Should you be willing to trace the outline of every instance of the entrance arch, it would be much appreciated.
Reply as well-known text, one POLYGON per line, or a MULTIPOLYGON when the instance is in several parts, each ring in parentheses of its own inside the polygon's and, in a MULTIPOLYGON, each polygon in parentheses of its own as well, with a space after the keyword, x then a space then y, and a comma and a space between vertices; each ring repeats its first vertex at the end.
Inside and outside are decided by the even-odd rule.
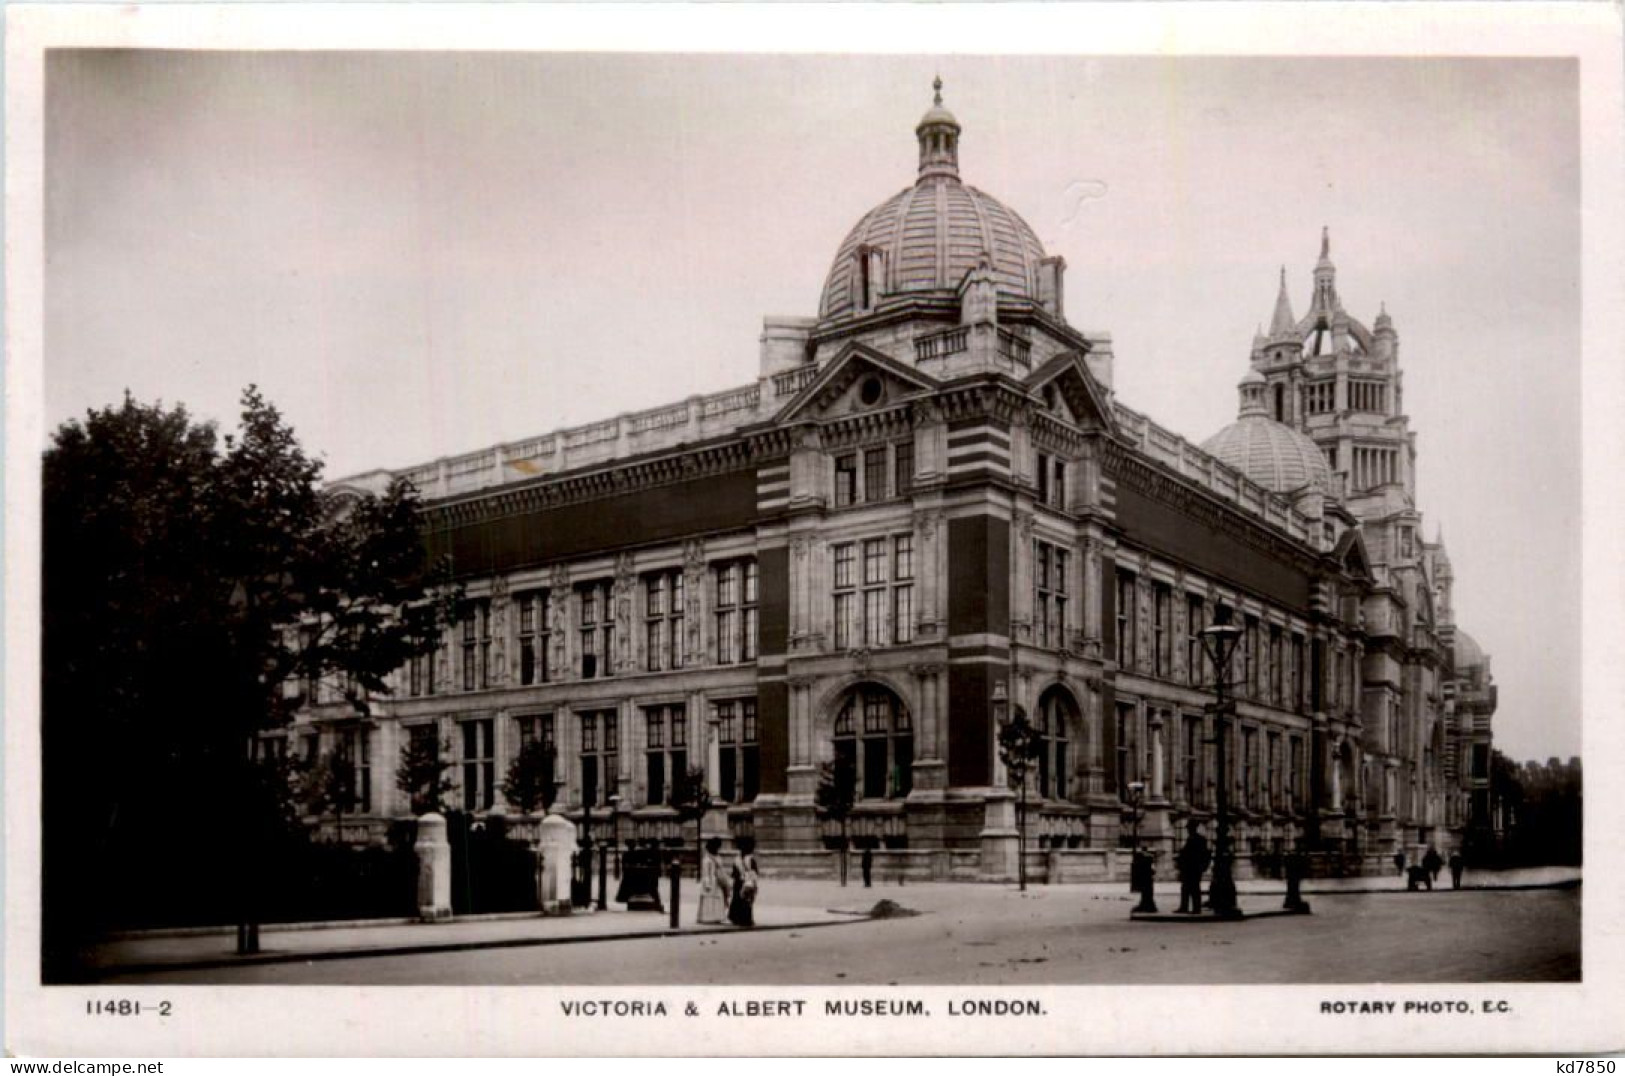
POLYGON ((1039 732, 1041 749, 1037 769, 1037 784, 1040 797, 1047 799, 1068 800, 1076 790, 1073 786, 1071 769, 1082 756, 1085 746, 1080 707, 1071 692, 1061 684, 1053 684, 1040 697, 1032 723, 1039 732))
POLYGON ((861 800, 902 799, 911 792, 914 757, 914 733, 911 716, 901 697, 889 687, 873 681, 861 681, 845 690, 836 699, 831 730, 836 761, 850 764, 856 777, 857 797, 861 800))

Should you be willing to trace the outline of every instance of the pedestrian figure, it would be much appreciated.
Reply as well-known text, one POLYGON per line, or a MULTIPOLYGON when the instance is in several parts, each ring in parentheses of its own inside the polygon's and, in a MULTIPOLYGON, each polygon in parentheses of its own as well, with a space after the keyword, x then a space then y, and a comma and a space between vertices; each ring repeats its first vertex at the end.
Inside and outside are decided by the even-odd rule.
POLYGON ((1188 914, 1200 914, 1202 902, 1201 880, 1212 858, 1205 838, 1201 835, 1198 820, 1192 819, 1187 822, 1188 837, 1177 856, 1176 864, 1181 884, 1181 897, 1178 912, 1188 914))
POLYGON ((1443 860, 1433 846, 1429 844, 1422 862, 1423 868, 1429 873, 1431 880, 1436 882, 1443 864, 1443 860))
POLYGON ((1449 867, 1453 889, 1460 889, 1462 876, 1464 868, 1464 860, 1460 850, 1453 850, 1449 858, 1449 867))
POLYGON ((741 838, 740 852, 733 869, 733 885, 728 914, 729 919, 735 926, 748 927, 754 926, 753 906, 759 888, 759 870, 754 852, 754 843, 741 838))
POLYGON ((710 923, 720 924, 724 921, 729 901, 729 884, 720 858, 721 838, 712 837, 706 842, 701 864, 701 890, 696 921, 703 924, 710 923))
POLYGON ((872 845, 864 844, 861 860, 861 868, 864 888, 870 888, 872 884, 873 854, 872 845))
POLYGON ((1407 869, 1407 891, 1416 891, 1425 886, 1430 892, 1432 889, 1432 880, 1426 868, 1422 866, 1412 866, 1407 869))
POLYGON ((1406 857, 1402 848, 1394 853, 1394 861, 1397 873, 1403 878, 1406 874, 1406 857))

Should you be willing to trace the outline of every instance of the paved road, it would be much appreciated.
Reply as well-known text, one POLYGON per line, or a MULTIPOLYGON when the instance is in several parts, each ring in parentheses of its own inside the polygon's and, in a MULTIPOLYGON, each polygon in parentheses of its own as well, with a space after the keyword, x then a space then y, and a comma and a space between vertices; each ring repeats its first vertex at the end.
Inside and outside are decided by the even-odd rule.
MULTIPOLYGON (((1266 918, 1238 923, 1128 923, 1128 898, 1077 887, 1037 887, 1024 894, 999 886, 920 886, 841 890, 813 883, 784 882, 780 899, 856 909, 885 896, 924 913, 914 917, 784 931, 653 939, 164 973, 124 979, 128 982, 303 984, 857 984, 1292 983, 1576 981, 1580 975, 1579 890, 1480 891, 1316 896, 1313 916, 1266 918)), ((1254 897, 1253 908, 1275 907, 1279 898, 1254 897)))

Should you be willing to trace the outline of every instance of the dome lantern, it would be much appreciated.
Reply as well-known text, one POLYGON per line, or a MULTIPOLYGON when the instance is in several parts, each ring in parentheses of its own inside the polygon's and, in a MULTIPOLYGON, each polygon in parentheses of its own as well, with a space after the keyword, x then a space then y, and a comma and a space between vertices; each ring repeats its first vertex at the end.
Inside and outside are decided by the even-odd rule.
POLYGON ((943 176, 958 180, 957 144, 961 128, 953 114, 943 106, 941 93, 942 81, 939 76, 933 81, 934 99, 932 108, 925 113, 916 128, 916 134, 919 144, 919 176, 921 180, 931 176, 943 176))

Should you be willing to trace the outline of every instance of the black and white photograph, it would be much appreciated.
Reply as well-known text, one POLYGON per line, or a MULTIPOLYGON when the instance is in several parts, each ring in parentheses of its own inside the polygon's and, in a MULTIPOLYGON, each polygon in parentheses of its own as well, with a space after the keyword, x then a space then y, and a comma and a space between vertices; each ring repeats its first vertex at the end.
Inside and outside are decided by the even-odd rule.
POLYGON ((821 9, 650 10, 635 31, 579 9, 199 9, 195 21, 150 7, 9 13, 6 750, 8 1051, 17 1056, 635 1053, 1542 1053, 1620 1050, 1617 806, 1619 665, 1617 487, 1619 311, 1619 13, 1589 4, 1392 11, 1392 44, 1350 4, 1313 15, 1220 4, 1175 35, 1176 10, 821 9), (397 1030, 345 1032, 354 1009, 397 1030))

